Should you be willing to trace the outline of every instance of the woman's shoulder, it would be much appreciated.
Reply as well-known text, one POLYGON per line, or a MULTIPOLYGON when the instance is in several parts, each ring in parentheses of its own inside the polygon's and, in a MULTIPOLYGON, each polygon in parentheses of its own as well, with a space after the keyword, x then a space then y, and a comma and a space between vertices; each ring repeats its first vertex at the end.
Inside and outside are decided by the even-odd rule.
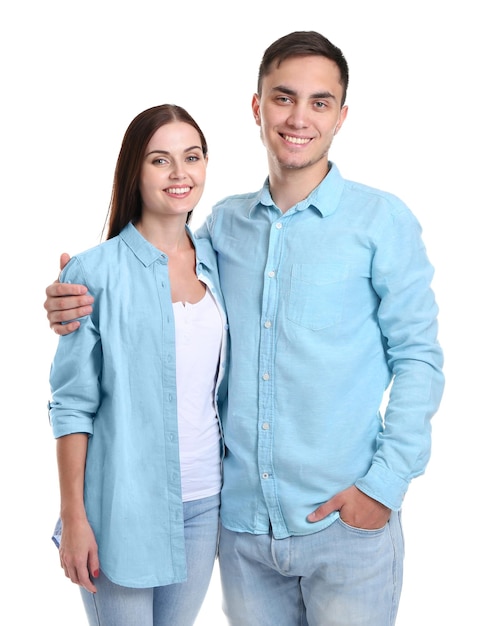
POLYGON ((60 278, 61 282, 76 282, 83 278, 86 280, 90 277, 92 279, 96 276, 101 277, 105 272, 114 268, 114 263, 116 255, 116 250, 119 246, 119 237, 114 237, 99 244, 78 253, 73 256, 62 272, 60 278))
POLYGON ((195 246, 196 254, 198 262, 204 263, 206 265, 211 269, 215 269, 217 265, 216 260, 216 253, 209 239, 205 238, 200 238, 196 237, 193 240, 195 246))

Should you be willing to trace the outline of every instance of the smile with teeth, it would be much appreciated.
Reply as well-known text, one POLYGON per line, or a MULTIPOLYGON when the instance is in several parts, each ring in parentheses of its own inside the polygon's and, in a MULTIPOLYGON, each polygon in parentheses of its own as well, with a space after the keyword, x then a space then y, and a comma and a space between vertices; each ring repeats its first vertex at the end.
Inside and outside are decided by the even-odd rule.
POLYGON ((166 193, 172 194, 175 195, 183 195, 187 193, 191 190, 191 187, 187 186, 185 187, 173 187, 165 189, 166 193))
POLYGON ((305 138, 289 136, 289 135, 284 134, 282 135, 284 139, 284 140, 294 144, 303 145, 308 143, 312 140, 309 138, 305 138))

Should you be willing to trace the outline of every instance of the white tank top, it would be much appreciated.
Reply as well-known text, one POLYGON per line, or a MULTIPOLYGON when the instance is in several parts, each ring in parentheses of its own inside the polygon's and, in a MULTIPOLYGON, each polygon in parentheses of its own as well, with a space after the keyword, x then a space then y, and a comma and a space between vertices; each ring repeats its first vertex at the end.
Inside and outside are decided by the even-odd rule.
POLYGON ((195 304, 177 302, 173 304, 176 340, 176 367, 178 420, 182 494, 183 501, 195 500, 217 494, 221 487, 220 436, 214 401, 214 395, 222 337, 222 322, 216 303, 207 288, 204 298, 195 304))

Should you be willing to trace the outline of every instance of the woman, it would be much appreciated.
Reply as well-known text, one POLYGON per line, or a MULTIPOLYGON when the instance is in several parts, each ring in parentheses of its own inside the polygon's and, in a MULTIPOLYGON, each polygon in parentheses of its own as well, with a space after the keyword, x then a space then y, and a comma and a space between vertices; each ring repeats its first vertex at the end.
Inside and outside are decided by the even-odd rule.
POLYGON ((216 553, 221 475, 221 431, 217 410, 224 393, 226 323, 214 252, 206 240, 194 240, 187 223, 204 189, 207 160, 207 142, 198 125, 184 109, 174 105, 161 105, 142 112, 131 122, 124 136, 115 171, 109 215, 107 241, 72 258, 60 277, 63 282, 86 283, 95 300, 91 316, 80 320, 79 331, 60 337, 50 374, 51 391, 50 418, 57 445, 61 511, 54 538, 66 576, 80 587, 90 626, 189 626, 194 622, 208 587, 216 553))

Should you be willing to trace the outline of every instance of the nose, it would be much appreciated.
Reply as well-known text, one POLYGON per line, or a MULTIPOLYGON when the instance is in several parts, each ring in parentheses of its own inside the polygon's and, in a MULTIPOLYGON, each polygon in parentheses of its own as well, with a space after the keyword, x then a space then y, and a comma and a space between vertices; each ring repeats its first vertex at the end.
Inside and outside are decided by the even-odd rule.
POLYGON ((171 177, 175 179, 180 179, 184 178, 186 174, 185 173, 184 167, 182 163, 175 161, 173 164, 170 174, 171 177))
POLYGON ((287 121, 288 125, 293 128, 299 129, 308 126, 307 107, 300 103, 296 103, 290 108, 289 115, 287 121))

